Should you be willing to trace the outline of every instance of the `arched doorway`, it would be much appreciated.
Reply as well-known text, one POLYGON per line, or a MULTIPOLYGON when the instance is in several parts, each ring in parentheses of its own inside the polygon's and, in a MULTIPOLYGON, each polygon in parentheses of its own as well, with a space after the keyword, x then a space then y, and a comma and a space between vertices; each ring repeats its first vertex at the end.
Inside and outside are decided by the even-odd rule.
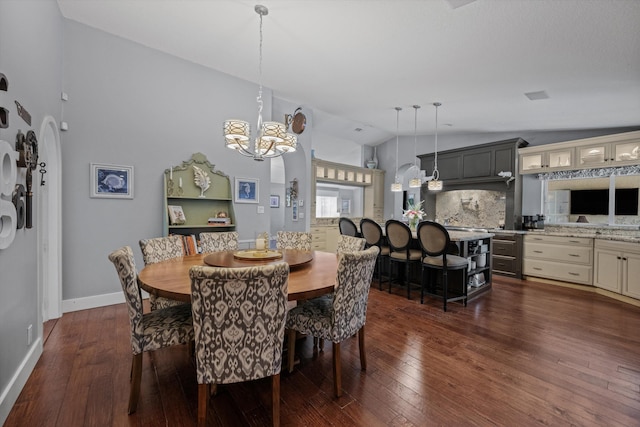
POLYGON ((37 246, 38 286, 40 298, 39 305, 41 309, 43 322, 52 319, 62 317, 62 291, 61 268, 62 263, 61 234, 61 159, 59 131, 55 119, 51 116, 46 116, 41 125, 38 141, 39 153, 39 163, 46 163, 44 167, 38 166, 34 172, 34 186, 37 186, 37 246), (43 177, 45 183, 41 186, 41 178, 40 169, 47 170, 43 177))

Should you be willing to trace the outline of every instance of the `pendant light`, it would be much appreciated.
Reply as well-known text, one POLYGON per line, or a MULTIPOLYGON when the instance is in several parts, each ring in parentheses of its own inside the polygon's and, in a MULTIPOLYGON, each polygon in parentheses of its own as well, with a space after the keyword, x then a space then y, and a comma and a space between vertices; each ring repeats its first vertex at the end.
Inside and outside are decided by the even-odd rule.
POLYGON ((268 8, 262 5, 257 5, 253 8, 260 18, 259 73, 259 88, 257 100, 258 104, 257 136, 252 146, 250 139, 250 124, 242 120, 232 119, 224 122, 223 131, 226 147, 232 149, 245 156, 251 157, 255 160, 262 161, 266 158, 270 158, 296 151, 297 145, 297 136, 288 133, 288 126, 282 123, 273 121, 263 122, 262 113, 263 108, 262 93, 262 68, 263 16, 268 15, 268 8))
POLYGON ((437 162, 438 140, 438 107, 443 104, 436 102, 432 104, 436 107, 435 122, 435 137, 434 158, 433 179, 428 182, 428 189, 431 191, 440 191, 443 187, 443 183, 439 179, 439 172, 437 168, 437 162))
POLYGON ((402 109, 401 107, 395 107, 397 114, 397 121, 396 144, 396 153, 395 160, 396 158, 395 173, 395 180, 391 187, 392 192, 402 192, 402 183, 399 182, 398 171, 398 157, 399 135, 399 114, 402 109))
POLYGON ((420 167, 418 166, 417 153, 417 113, 420 106, 418 105, 412 105, 415 111, 414 126, 414 162, 415 160, 414 176, 409 182, 409 188, 420 188, 422 185, 422 181, 420 175, 420 167))

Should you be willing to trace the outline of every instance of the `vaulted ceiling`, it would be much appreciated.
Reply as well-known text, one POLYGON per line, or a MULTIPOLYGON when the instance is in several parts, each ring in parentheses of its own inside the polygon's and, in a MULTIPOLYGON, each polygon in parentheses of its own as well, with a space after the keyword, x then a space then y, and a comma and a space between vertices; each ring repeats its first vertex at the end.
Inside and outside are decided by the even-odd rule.
MULTIPOLYGON (((434 101, 443 102, 439 110, 439 132, 486 132, 604 128, 640 125, 640 0, 263 0, 270 13, 263 18, 263 85, 272 89, 276 98, 314 108, 314 126, 322 131, 363 144, 380 144, 396 134, 396 106, 402 106, 400 134, 414 134, 413 104, 419 104, 418 134, 434 133, 434 101), (532 93, 544 99, 530 100, 525 94, 532 93)), ((250 81, 258 82, 259 18, 253 8, 258 0, 128 0, 58 0, 63 16, 138 43, 250 81)))

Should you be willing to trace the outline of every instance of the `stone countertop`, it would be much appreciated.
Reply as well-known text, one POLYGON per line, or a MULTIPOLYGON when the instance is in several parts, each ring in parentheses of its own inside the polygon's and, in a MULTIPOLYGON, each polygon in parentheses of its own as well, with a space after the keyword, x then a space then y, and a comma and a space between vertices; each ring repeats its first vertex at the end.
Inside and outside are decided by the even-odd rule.
POLYGON ((467 231, 449 230, 449 235, 452 241, 469 241, 476 240, 493 237, 495 235, 491 232, 473 231, 467 231))
POLYGON ((617 234, 607 234, 597 231, 592 230, 586 231, 557 231, 535 230, 527 231, 526 234, 537 235, 543 235, 565 237, 586 238, 590 238, 613 241, 619 241, 623 242, 636 243, 640 244, 640 236, 617 234))

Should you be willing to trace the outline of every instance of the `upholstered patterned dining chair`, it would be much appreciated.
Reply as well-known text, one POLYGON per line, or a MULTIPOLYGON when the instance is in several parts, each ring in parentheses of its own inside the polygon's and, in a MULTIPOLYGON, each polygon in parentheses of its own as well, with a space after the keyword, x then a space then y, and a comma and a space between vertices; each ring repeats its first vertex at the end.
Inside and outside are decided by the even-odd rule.
POLYGON ((362 251, 365 247, 366 241, 364 238, 354 237, 347 235, 340 235, 338 239, 337 248, 337 253, 350 252, 362 251))
MULTIPOLYGON (((169 235, 171 236, 147 239, 141 239, 139 242, 145 265, 152 264, 167 260, 184 256, 184 249, 182 236, 176 235, 169 235)), ((152 311, 154 310, 182 304, 183 302, 178 301, 163 297, 157 297, 151 293, 149 296, 150 307, 152 311)))
POLYGON ((183 304, 155 310, 149 313, 143 314, 142 300, 137 278, 137 272, 132 250, 128 245, 111 253, 108 257, 117 270, 124 294, 129 316, 131 349, 133 354, 131 372, 131 380, 128 410, 129 415, 136 411, 140 390, 142 371, 143 353, 174 345, 190 343, 194 337, 190 304, 183 304))
POLYGON ((311 233, 305 232, 281 231, 277 231, 276 249, 293 249, 309 251, 311 250, 312 237, 311 233))
POLYGON ((192 307, 195 336, 196 373, 198 384, 198 426, 205 426, 212 385, 215 391, 216 385, 242 382, 271 377, 272 389, 272 418, 274 427, 280 424, 280 380, 288 288, 289 267, 287 263, 281 262, 276 264, 237 268, 228 268, 197 266, 190 269, 192 289, 192 307))
POLYGON ((200 232, 200 244, 203 253, 210 252, 214 252, 228 250, 238 250, 238 232, 200 232))
POLYGON ((305 334, 322 339, 329 340, 333 343, 333 363, 334 393, 337 398, 342 395, 341 378, 340 343, 358 333, 361 369, 366 371, 365 332, 366 314, 369 291, 377 256, 379 252, 379 247, 373 246, 366 250, 352 253, 342 253, 338 255, 337 285, 333 294, 309 300, 290 310, 287 315, 286 327, 288 331, 288 358, 289 372, 293 372, 296 331, 305 334))

